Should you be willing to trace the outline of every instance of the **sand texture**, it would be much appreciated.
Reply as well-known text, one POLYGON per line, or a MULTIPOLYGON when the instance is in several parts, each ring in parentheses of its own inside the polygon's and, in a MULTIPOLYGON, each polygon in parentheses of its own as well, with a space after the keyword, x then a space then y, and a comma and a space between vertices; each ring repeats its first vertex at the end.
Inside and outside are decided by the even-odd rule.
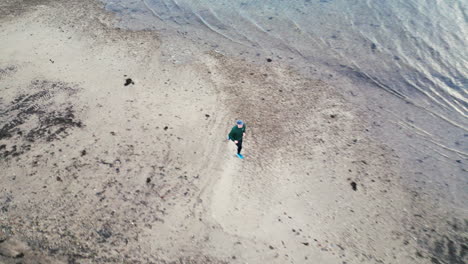
MULTIPOLYGON (((131 32, 114 27, 115 18, 94 1, 7 1, 0 4, 0 263, 192 263, 433 263, 434 253, 421 246, 420 240, 407 230, 418 220, 412 210, 415 200, 401 182, 400 159, 389 145, 371 138, 366 113, 358 110, 323 81, 305 78, 276 62, 254 65, 210 51, 206 52, 182 42, 175 44, 150 31, 131 32), (244 141, 245 160, 236 159, 234 143, 226 141, 227 133, 239 117, 247 122, 247 136, 244 141)), ((457 232, 459 241, 441 242, 440 258, 463 264, 466 259, 466 232, 457 232)), ((466 222, 456 222, 457 229, 466 230, 466 222)), ((456 228, 442 232, 453 233, 456 228)))

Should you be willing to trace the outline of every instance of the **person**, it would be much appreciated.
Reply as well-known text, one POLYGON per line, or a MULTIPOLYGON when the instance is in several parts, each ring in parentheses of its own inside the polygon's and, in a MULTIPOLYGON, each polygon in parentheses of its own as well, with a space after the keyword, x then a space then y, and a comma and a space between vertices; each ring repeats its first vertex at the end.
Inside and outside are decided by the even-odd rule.
POLYGON ((228 139, 233 141, 237 146, 237 155, 240 159, 244 158, 242 154, 241 155, 243 137, 245 136, 246 127, 243 121, 241 120, 237 120, 235 125, 231 130, 228 136, 228 139))

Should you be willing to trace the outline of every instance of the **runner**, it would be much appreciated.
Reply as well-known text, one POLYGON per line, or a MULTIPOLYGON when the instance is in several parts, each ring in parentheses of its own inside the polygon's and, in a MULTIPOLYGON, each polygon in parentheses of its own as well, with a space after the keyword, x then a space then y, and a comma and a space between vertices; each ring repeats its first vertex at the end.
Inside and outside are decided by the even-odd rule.
POLYGON ((228 139, 233 141, 237 146, 237 155, 241 160, 245 157, 241 154, 243 137, 245 136, 246 127, 243 121, 241 120, 237 120, 236 122, 236 126, 234 126, 228 136, 228 139))

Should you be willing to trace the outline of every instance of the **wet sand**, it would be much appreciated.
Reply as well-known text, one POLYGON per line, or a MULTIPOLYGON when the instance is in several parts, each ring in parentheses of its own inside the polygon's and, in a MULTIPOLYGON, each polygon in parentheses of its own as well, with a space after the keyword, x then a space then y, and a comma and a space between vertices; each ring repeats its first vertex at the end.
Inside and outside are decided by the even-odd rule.
MULTIPOLYGON (((0 263, 438 263, 439 256, 421 245, 421 240, 408 230, 409 225, 418 228, 418 219, 427 216, 414 210, 416 196, 408 191, 402 182, 401 160, 391 147, 371 136, 367 113, 359 110, 323 81, 306 78, 272 59, 263 65, 255 65, 211 51, 205 52, 192 45, 177 51, 156 32, 146 31, 132 32, 113 27, 116 18, 101 9, 99 2, 86 1, 7 1, 0 4, 0 214, 0 263), (248 128, 244 146, 245 161, 235 158, 235 145, 226 141, 225 136, 235 120, 240 118, 246 121, 248 128)), ((454 230, 438 230, 434 236, 447 238, 450 242, 441 242, 441 259, 451 259, 457 264, 466 260, 466 221, 447 219, 454 230)))

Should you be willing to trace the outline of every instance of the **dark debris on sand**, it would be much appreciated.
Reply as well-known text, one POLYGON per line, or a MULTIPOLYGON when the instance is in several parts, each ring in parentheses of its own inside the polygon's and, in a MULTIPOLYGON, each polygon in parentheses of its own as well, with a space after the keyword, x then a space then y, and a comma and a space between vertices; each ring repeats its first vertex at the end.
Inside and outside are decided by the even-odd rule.
POLYGON ((68 136, 69 130, 73 128, 80 128, 84 125, 75 115, 75 108, 71 101, 64 102, 60 104, 54 100, 55 96, 63 93, 67 98, 76 93, 77 88, 69 84, 61 82, 40 81, 36 79, 28 89, 31 93, 17 96, 12 102, 0 105, 0 109, 4 109, 0 114, 0 120, 8 120, 0 128, 0 140, 10 139, 10 145, 4 144, 0 149, 0 156, 6 158, 10 156, 18 156, 31 149, 31 144, 40 141, 50 142, 68 136))

